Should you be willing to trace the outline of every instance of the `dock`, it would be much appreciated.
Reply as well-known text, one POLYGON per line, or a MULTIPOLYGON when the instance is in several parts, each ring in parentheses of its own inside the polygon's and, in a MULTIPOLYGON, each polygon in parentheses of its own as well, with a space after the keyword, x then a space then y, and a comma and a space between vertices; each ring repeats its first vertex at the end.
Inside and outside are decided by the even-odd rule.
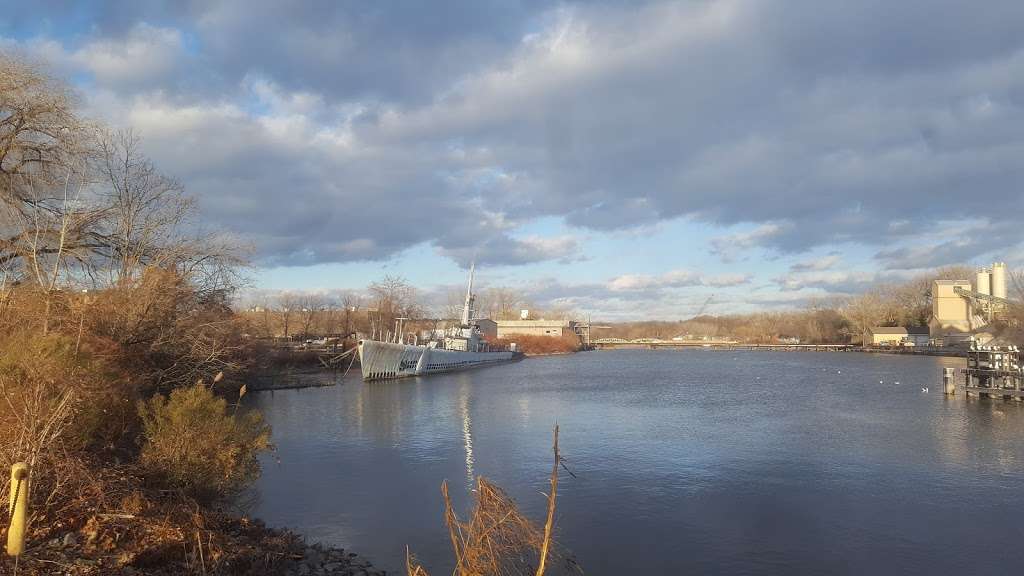
POLYGON ((944 375, 944 390, 946 394, 956 394, 958 388, 963 390, 966 396, 1012 399, 1016 401, 1024 401, 1024 368, 1020 349, 1015 346, 1005 346, 1001 347, 985 347, 971 348, 967 353, 967 367, 962 370, 963 382, 959 387, 955 381, 953 368, 947 368, 944 375))

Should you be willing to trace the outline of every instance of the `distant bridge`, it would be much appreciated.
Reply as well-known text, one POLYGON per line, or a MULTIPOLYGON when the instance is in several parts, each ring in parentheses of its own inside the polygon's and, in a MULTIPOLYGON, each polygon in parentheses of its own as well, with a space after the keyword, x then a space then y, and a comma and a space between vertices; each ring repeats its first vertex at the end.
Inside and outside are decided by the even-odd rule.
POLYGON ((595 349, 663 349, 706 348, 720 350, 779 350, 802 351, 844 351, 856 349, 857 346, 849 344, 752 344, 733 341, 684 341, 645 339, 630 340, 616 339, 600 339, 590 342, 595 349))

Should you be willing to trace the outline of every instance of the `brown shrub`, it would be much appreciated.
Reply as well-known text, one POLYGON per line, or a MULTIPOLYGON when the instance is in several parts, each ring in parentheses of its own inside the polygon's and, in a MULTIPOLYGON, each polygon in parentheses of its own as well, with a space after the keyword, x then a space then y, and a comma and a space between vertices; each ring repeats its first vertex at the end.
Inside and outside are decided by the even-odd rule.
POLYGON ((225 400, 214 395, 212 391, 200 383, 191 387, 174 390, 168 399, 159 393, 148 401, 139 403, 139 412, 143 422, 145 440, 140 461, 151 477, 198 499, 208 501, 236 493, 259 475, 258 452, 269 449, 270 428, 264 424, 260 412, 248 411, 238 415, 229 409, 225 400))
POLYGON ((518 349, 528 355, 535 355, 561 353, 570 353, 580 350, 579 338, 573 334, 565 334, 559 337, 530 335, 517 335, 494 340, 492 344, 506 347, 515 342, 518 349))
MULTIPOLYGON (((467 521, 460 520, 453 509, 446 481, 442 483, 442 494, 445 505, 445 519, 456 565, 453 575, 458 576, 543 576, 554 563, 553 556, 562 556, 552 550, 556 547, 552 541, 558 482, 558 471, 562 461, 558 446, 558 425, 554 430, 553 460, 546 520, 543 526, 538 526, 520 512, 517 506, 503 490, 483 477, 477 477, 474 506, 467 521)), ((407 547, 406 552, 406 576, 430 576, 407 547)), ((574 572, 582 572, 571 558, 565 557, 567 568, 574 572)))
POLYGON ((0 403, 0 452, 5 466, 20 459, 32 463, 42 452, 60 448, 82 448, 96 437, 101 418, 91 415, 90 408, 101 409, 106 404, 98 399, 112 397, 109 389, 112 383, 121 381, 117 373, 103 354, 69 336, 56 333, 44 335, 37 332, 17 331, 0 336, 0 348, 5 352, 0 357, 0 394, 4 401, 0 403))

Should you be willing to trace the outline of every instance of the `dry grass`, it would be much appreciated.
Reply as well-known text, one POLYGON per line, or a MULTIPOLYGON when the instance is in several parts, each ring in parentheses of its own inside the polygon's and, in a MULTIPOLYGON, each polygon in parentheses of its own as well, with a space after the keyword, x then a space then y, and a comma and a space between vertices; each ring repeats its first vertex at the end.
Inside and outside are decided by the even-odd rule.
MULTIPOLYGON (((521 513, 516 505, 503 490, 483 477, 478 477, 473 510, 467 520, 460 520, 454 511, 448 491, 447 481, 442 483, 442 494, 445 504, 445 517, 456 565, 454 575, 459 576, 543 576, 551 564, 553 544, 552 539, 558 480, 558 470, 561 460, 558 448, 558 426, 554 432, 554 463, 550 480, 551 490, 548 496, 547 517, 544 526, 540 527, 521 513)), ((426 570, 406 548, 406 576, 429 576, 426 570)))

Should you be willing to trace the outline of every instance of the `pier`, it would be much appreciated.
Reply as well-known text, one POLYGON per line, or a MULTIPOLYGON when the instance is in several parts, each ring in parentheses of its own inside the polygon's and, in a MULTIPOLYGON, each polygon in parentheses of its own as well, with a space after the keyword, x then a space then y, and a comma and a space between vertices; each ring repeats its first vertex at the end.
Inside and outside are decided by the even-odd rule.
POLYGON ((723 350, 763 350, 786 351, 846 351, 853 350, 859 347, 849 344, 788 344, 784 343, 770 344, 762 344, 744 343, 736 341, 712 341, 688 340, 680 341, 658 340, 648 340, 644 339, 630 341, 614 339, 599 339, 591 341, 591 346, 596 350, 609 349, 700 349, 723 350))
MULTIPOLYGON (((1016 401, 1024 401, 1024 367, 1022 367, 1020 350, 1017 346, 972 348, 967 354, 967 367, 962 372, 964 377, 962 387, 966 396, 1012 399, 1016 401)), ((947 369, 944 375, 944 391, 948 394, 955 394, 957 390, 953 369, 947 369)))

